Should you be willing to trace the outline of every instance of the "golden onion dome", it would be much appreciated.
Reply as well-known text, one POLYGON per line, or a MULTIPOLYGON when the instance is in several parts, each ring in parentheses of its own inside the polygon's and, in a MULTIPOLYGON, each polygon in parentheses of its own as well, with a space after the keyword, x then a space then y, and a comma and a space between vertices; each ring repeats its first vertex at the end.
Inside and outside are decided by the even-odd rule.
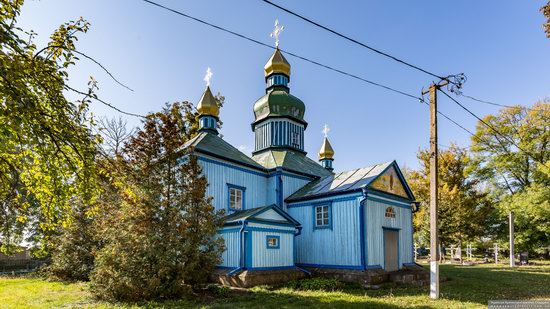
POLYGON ((325 137, 323 143, 319 152, 319 158, 320 160, 327 159, 333 159, 334 155, 334 151, 327 137, 325 137))
POLYGON ((289 78, 291 69, 290 63, 286 59, 277 47, 275 51, 264 67, 264 72, 266 77, 272 74, 281 73, 287 75, 289 78))
POLYGON ((217 102, 210 89, 208 85, 207 87, 198 103, 197 108, 198 111, 200 115, 207 115, 217 117, 219 116, 219 108, 217 104, 217 102))

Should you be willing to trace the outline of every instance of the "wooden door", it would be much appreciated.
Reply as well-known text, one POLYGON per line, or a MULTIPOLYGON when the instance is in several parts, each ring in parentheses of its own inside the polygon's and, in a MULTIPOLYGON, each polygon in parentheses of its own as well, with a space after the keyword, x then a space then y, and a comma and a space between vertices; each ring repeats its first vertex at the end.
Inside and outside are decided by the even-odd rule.
POLYGON ((399 232, 395 230, 384 229, 384 267, 386 271, 394 271, 398 270, 398 242, 399 232))

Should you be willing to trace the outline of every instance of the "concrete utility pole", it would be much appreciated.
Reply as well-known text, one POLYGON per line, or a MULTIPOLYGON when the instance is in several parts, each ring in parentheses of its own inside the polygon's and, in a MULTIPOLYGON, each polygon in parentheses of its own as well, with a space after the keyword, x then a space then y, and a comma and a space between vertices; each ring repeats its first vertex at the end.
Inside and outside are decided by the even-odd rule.
POLYGON ((438 159, 437 110, 437 91, 440 87, 448 84, 448 80, 442 80, 436 86, 435 82, 431 84, 428 91, 421 94, 429 93, 430 97, 430 183, 430 298, 435 299, 439 299, 439 265, 438 230, 438 159))
POLYGON ((512 212, 510 210, 509 215, 509 229, 510 255, 510 267, 515 267, 514 247, 514 216, 512 212))

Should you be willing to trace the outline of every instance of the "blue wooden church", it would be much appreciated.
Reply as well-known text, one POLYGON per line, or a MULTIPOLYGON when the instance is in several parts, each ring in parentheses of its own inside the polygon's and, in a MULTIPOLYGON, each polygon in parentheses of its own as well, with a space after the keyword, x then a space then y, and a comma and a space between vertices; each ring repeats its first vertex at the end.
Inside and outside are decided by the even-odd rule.
POLYGON ((200 116, 200 133, 186 145, 193 147, 209 183, 207 194, 213 197, 214 208, 226 210, 225 226, 218 233, 224 239, 226 248, 217 275, 223 283, 245 286, 257 284, 276 283, 313 273, 353 281, 363 281, 405 268, 413 262, 413 240, 412 213, 415 199, 398 166, 394 161, 337 173, 333 169, 334 151, 326 136, 322 144, 317 162, 308 157, 304 149, 304 132, 307 127, 304 102, 290 93, 291 66, 277 47, 264 68, 266 91, 253 105, 254 117, 251 128, 255 135, 255 147, 251 158, 228 143, 218 135, 217 126, 219 110, 211 90, 207 87, 197 106, 200 116))

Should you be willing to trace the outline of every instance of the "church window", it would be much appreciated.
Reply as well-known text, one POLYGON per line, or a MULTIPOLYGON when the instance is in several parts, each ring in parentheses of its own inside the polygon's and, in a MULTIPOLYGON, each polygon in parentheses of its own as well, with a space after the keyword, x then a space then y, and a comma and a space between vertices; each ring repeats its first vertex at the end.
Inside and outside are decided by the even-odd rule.
POLYGON ((268 249, 279 249, 280 247, 280 236, 268 235, 266 237, 266 244, 268 249))
POLYGON ((330 227, 330 206, 328 205, 321 205, 319 206, 315 206, 314 208, 314 212, 315 228, 325 228, 330 227))
POLYGON ((229 210, 242 210, 244 205, 244 188, 236 186, 230 185, 228 183, 229 191, 228 202, 228 206, 229 210))
POLYGON ((393 207, 387 207, 385 213, 385 217, 388 218, 395 218, 396 216, 395 212, 393 207))

